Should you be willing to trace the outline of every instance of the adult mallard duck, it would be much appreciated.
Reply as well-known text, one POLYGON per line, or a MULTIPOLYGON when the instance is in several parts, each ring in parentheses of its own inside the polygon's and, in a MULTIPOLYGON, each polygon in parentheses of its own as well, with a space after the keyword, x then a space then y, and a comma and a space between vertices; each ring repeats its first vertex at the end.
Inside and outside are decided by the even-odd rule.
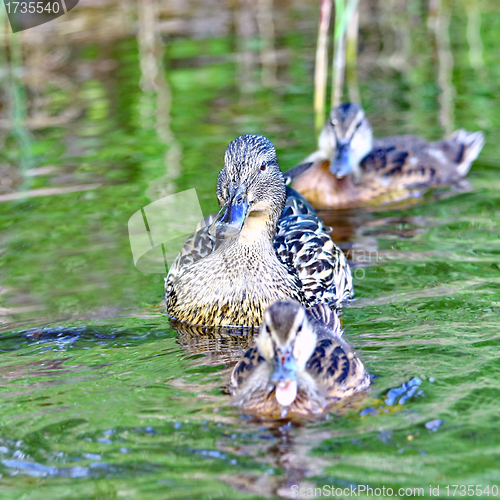
POLYGON ((470 133, 460 129, 443 141, 428 142, 416 136, 407 135, 373 139, 372 130, 362 108, 349 102, 334 108, 319 137, 319 150, 308 157, 304 162, 314 162, 302 175, 295 175, 293 187, 317 208, 336 208, 360 205, 402 201, 417 195, 427 188, 456 184, 467 175, 473 161, 477 158, 484 144, 483 132, 470 133))
POLYGON ((166 279, 166 305, 168 314, 176 320, 204 326, 257 326, 261 323, 264 311, 270 304, 278 300, 293 299, 308 307, 322 301, 336 307, 353 295, 351 272, 344 255, 333 242, 324 226, 305 199, 285 186, 285 179, 278 165, 274 146, 264 136, 244 135, 232 141, 225 152, 225 165, 218 175, 217 195, 221 210, 216 216, 209 217, 187 241, 172 266, 166 279))
POLYGON ((323 413, 331 404, 366 389, 370 386, 370 378, 363 365, 343 338, 339 319, 335 312, 321 304, 309 311, 293 300, 273 303, 265 312, 264 320, 256 340, 256 346, 248 350, 244 356, 236 365, 232 373, 229 388, 233 398, 232 402, 247 412, 273 418, 289 416, 305 416, 323 413))

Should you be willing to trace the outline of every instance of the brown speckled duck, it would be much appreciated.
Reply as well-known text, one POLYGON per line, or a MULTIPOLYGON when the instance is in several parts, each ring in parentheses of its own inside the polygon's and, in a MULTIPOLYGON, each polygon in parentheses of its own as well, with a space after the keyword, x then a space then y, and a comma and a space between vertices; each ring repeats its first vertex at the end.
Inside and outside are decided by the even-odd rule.
POLYGON ((221 209, 217 215, 209 217, 187 241, 172 266, 166 279, 166 304, 168 314, 175 320, 203 326, 260 326, 264 311, 274 301, 293 299, 308 307, 322 301, 336 308, 353 295, 351 272, 344 254, 335 246, 326 229, 306 200, 285 185, 285 179, 278 165, 274 146, 264 136, 244 135, 231 142, 226 151, 224 168, 220 171, 217 182, 217 195, 221 209))
POLYGON ((276 302, 266 310, 260 332, 256 339, 256 346, 248 350, 244 356, 236 365, 232 373, 229 388, 234 404, 249 413, 270 418, 309 416, 323 413, 333 404, 356 393, 366 390, 370 385, 370 378, 361 362, 343 338, 339 319, 335 312, 320 304, 309 310, 292 301, 276 302))
POLYGON ((484 137, 482 132, 470 133, 460 129, 443 141, 428 142, 417 136, 407 135, 373 139, 372 130, 362 108, 355 104, 347 103, 334 108, 319 137, 319 150, 308 157, 304 162, 313 162, 313 166, 294 178, 293 187, 298 191, 316 208, 337 208, 361 205, 400 202, 418 195, 428 188, 451 185, 455 184, 464 178, 483 147, 484 137))

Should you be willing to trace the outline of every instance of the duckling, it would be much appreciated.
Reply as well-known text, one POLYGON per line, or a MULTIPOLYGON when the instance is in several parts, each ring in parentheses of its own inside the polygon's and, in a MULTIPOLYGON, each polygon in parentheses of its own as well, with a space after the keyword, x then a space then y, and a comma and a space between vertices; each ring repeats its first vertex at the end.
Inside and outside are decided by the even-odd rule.
POLYGON ((336 313, 320 303, 309 311, 295 301, 280 301, 273 304, 265 311, 264 320, 256 340, 256 346, 249 349, 241 360, 235 366, 231 376, 229 388, 233 404, 250 413, 276 418, 288 416, 305 416, 323 413, 333 403, 361 391, 367 390, 370 385, 370 379, 362 362, 356 356, 349 345, 343 338, 339 319, 336 313), (313 314, 314 310, 321 311, 319 315, 313 314))
POLYGON ((456 184, 464 178, 483 147, 484 137, 482 132, 470 133, 460 129, 443 141, 428 142, 419 137, 408 135, 373 139, 372 130, 362 108, 355 104, 347 103, 334 108, 319 137, 319 150, 308 157, 304 162, 313 162, 313 166, 302 172, 296 166, 290 177, 294 177, 293 187, 317 208, 337 208, 360 205, 403 201, 417 195, 427 188, 456 184))
POLYGON ((267 138, 257 135, 243 135, 230 142, 225 154, 225 164, 218 176, 216 192, 221 209, 217 215, 208 217, 187 241, 172 266, 166 279, 166 309, 171 318, 192 324, 208 326, 240 326, 257 327, 261 323, 264 311, 270 304, 278 300, 293 299, 308 307, 322 301, 334 307, 339 306, 353 295, 351 272, 344 254, 333 242, 323 224, 307 201, 285 185, 285 179, 278 164, 274 146, 267 138))

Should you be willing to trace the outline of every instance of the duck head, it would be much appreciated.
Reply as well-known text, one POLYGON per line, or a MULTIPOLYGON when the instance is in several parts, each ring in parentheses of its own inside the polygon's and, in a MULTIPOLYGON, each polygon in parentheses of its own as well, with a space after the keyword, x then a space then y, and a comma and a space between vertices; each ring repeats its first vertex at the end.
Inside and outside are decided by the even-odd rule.
POLYGON ((330 113, 329 119, 322 130, 319 139, 319 148, 330 160, 330 172, 339 179, 351 174, 355 183, 360 181, 361 174, 359 166, 360 162, 372 150, 372 131, 364 112, 360 106, 352 103, 346 103, 335 107, 330 113))
POLYGON ((217 184, 217 196, 221 209, 216 219, 209 229, 210 234, 218 238, 227 238, 238 235, 246 225, 255 230, 264 229, 269 235, 271 242, 274 237, 277 223, 286 201, 286 190, 284 177, 278 165, 275 148, 269 140, 259 135, 243 135, 233 140, 226 149, 225 158, 225 165, 218 175, 217 184))
POLYGON ((269 381, 276 389, 276 398, 279 404, 286 407, 293 403, 297 395, 297 385, 298 377, 305 368, 308 361, 315 349, 317 337, 306 316, 306 309, 298 303, 293 301, 280 301, 273 304, 266 309, 263 322, 256 340, 258 350, 272 368, 269 381))

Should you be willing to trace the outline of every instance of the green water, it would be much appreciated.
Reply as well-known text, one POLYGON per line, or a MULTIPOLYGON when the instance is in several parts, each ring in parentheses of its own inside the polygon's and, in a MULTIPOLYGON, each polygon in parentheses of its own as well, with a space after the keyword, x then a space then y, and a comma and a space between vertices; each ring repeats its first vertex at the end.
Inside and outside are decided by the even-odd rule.
MULTIPOLYGON (((397 42, 381 2, 361 24, 360 95, 377 135, 413 132, 437 140, 446 126, 485 131, 486 144, 469 177, 473 187, 466 193, 427 195, 416 206, 321 214, 334 225, 333 236, 356 262, 356 299, 343 315, 346 334, 374 378, 370 394, 357 405, 325 419, 287 426, 250 420, 230 406, 226 390, 230 369, 249 339, 198 339, 172 331, 161 307, 164 274, 142 274, 133 265, 126 224, 131 215, 152 201, 146 194, 151 182, 167 173, 166 188, 175 192, 195 187, 205 215, 216 210, 215 183, 226 145, 240 133, 263 133, 275 144, 283 170, 293 166, 314 149, 312 82, 317 17, 316 6, 285 2, 276 7, 277 86, 262 86, 258 36, 239 41, 234 33, 164 36, 165 52, 157 64, 165 78, 148 87, 140 71, 148 57, 133 35, 119 34, 97 43, 93 38, 59 35, 65 49, 24 42, 22 56, 13 44, 11 64, 42 72, 38 86, 2 72, 2 116, 16 118, 1 130, 2 195, 27 190, 28 198, 0 202, 0 499, 182 499, 292 497, 294 484, 306 489, 326 485, 345 488, 360 485, 398 489, 440 487, 440 496, 447 497, 445 485, 500 486, 499 380, 500 242, 500 61, 497 54, 500 11, 494 0, 475 3, 452 2, 449 32, 452 64, 447 73, 452 97, 441 125, 439 68, 446 64, 427 25, 426 2, 410 1, 390 15, 410 45, 400 66, 384 63, 405 45, 397 42), (390 407, 384 401, 388 391, 416 377, 421 380, 421 395, 390 407), (42 95, 42 112, 56 117, 71 107, 78 111, 65 121, 36 128, 26 126, 42 95), (479 7, 481 58, 472 55, 466 32, 479 7), (248 67, 236 55, 243 45, 255 59, 248 67), (431 431, 425 424, 438 418, 443 424, 431 431), (50 196, 34 196, 43 189, 55 189, 50 196), (50 167, 34 177, 29 170, 50 167), (62 63, 48 58, 59 53, 62 63)), ((105 20, 117 13, 79 5, 73 15, 100 12, 105 20)))

